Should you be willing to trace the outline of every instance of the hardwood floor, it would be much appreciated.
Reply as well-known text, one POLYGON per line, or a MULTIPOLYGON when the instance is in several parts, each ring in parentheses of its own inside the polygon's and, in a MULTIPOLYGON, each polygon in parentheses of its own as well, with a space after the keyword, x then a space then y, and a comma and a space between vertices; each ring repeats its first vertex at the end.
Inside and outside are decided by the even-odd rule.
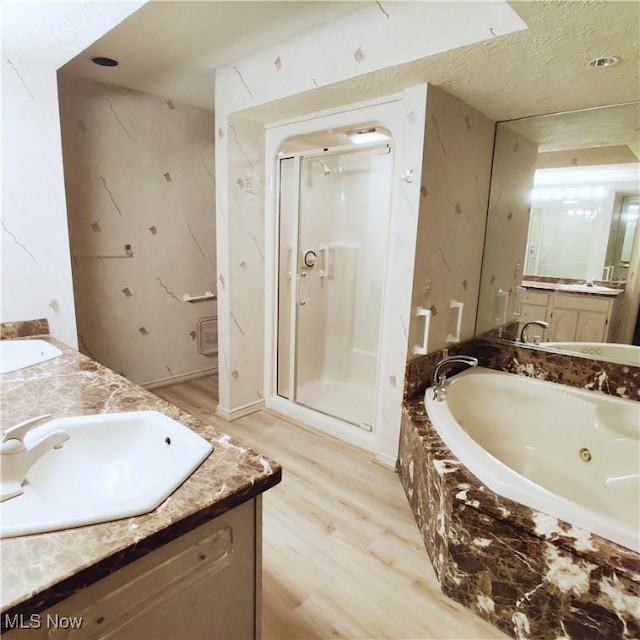
POLYGON ((445 597, 440 590, 398 477, 395 473, 373 462, 367 454, 326 436, 312 431, 270 411, 265 410, 229 423, 215 416, 217 381, 213 376, 160 389, 154 392, 235 438, 280 462, 283 467, 283 481, 263 496, 263 637, 267 640, 334 638, 490 639, 507 637, 463 607, 445 597))

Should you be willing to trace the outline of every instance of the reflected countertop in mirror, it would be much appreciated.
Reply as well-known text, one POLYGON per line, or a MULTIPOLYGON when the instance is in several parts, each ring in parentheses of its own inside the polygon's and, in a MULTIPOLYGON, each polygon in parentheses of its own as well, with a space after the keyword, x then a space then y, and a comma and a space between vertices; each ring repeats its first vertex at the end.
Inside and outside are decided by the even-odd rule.
POLYGON ((576 282, 531 280, 526 277, 522 282, 522 287, 527 288, 555 291, 562 291, 572 293, 579 293, 595 295, 617 296, 625 292, 623 287, 616 287, 590 282, 581 283, 576 282))

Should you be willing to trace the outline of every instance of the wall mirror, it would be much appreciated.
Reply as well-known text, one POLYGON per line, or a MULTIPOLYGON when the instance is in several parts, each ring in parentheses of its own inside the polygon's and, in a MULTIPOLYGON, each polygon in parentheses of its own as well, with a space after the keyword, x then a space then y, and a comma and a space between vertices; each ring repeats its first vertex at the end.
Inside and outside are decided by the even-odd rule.
MULTIPOLYGON (((517 320, 521 324, 534 319, 546 321, 552 325, 541 336, 542 348, 572 348, 563 343, 634 343, 640 296, 640 233, 637 229, 640 203, 640 102, 526 118, 498 123, 497 128, 476 329, 477 336, 517 320), (572 310, 569 294, 583 294, 572 310), (581 309, 592 304, 593 310, 581 309)), ((640 357, 634 352, 629 363, 640 365, 640 357)), ((593 347, 586 355, 599 356, 593 347)), ((617 355, 603 359, 619 360, 617 355)), ((624 354, 619 361, 628 363, 624 354)))

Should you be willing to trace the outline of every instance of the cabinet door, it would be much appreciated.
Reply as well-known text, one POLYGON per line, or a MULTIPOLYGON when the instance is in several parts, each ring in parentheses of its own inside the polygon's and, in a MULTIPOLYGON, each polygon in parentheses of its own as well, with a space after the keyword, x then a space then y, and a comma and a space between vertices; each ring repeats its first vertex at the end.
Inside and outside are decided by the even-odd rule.
POLYGON ((575 340, 579 342, 604 342, 606 339, 608 314, 595 312, 581 311, 579 315, 576 332, 575 340))
POLYGON ((519 319, 521 324, 533 321, 540 320, 546 321, 547 319, 548 310, 546 306, 540 306, 523 303, 521 307, 521 314, 519 319))
POLYGON ((555 308, 551 315, 552 319, 550 333, 550 340, 558 342, 575 341, 577 330, 579 313, 577 310, 560 308, 555 308))
POLYGON ((259 594, 256 594, 256 582, 260 565, 255 528, 260 520, 260 498, 247 502, 172 541, 67 598, 39 615, 25 618, 24 623, 3 635, 3 640, 25 640, 162 640, 184 638, 203 640, 246 640, 260 636, 257 617, 259 594))

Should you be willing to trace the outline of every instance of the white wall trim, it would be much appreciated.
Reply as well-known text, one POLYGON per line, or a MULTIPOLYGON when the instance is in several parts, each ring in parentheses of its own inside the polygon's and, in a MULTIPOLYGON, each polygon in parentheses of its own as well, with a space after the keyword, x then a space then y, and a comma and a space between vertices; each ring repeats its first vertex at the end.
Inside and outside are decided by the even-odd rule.
POLYGON ((232 410, 229 410, 219 405, 216 410, 216 415, 228 422, 230 422, 250 414, 257 412, 265 407, 265 400, 258 400, 244 405, 243 405, 232 410))
POLYGON ((374 461, 378 463, 386 468, 389 468, 395 471, 396 469, 396 465, 397 459, 378 451, 375 453, 375 457, 374 461))
POLYGON ((214 367, 179 375, 160 379, 146 383, 139 383, 143 388, 150 390, 176 384, 187 382, 218 373, 218 366, 214 367))
MULTIPOLYGON (((286 417, 296 421, 308 428, 330 436, 366 451, 374 452, 377 438, 373 432, 367 431, 355 425, 350 425, 342 421, 290 401, 277 395, 266 397, 266 407, 286 417)), ((394 459, 392 465, 396 465, 394 459)))
POLYGON ((309 114, 280 126, 273 124, 265 128, 265 345, 264 375, 267 406, 310 426, 375 454, 382 465, 394 467, 398 452, 403 384, 406 355, 417 228, 426 105, 426 84, 406 89, 401 93, 358 104, 347 105, 327 111, 322 117, 314 118, 317 114, 309 114), (277 250, 277 152, 282 141, 288 137, 327 128, 351 125, 370 120, 382 122, 392 131, 395 156, 389 239, 387 251, 378 369, 376 377, 377 399, 372 433, 349 429, 340 421, 295 405, 276 395, 276 352, 277 330, 275 281, 277 250))
MULTIPOLYGON (((397 93, 352 104, 341 105, 316 112, 301 115, 287 119, 271 122, 265 124, 265 130, 295 125, 335 115, 341 115, 362 110, 371 107, 377 107, 383 104, 400 101, 403 99, 403 92, 397 93)), ((307 150, 303 153, 307 156, 307 150)), ((294 153, 286 155, 298 155, 294 153)), ((373 144, 380 144, 379 142, 373 144)))

